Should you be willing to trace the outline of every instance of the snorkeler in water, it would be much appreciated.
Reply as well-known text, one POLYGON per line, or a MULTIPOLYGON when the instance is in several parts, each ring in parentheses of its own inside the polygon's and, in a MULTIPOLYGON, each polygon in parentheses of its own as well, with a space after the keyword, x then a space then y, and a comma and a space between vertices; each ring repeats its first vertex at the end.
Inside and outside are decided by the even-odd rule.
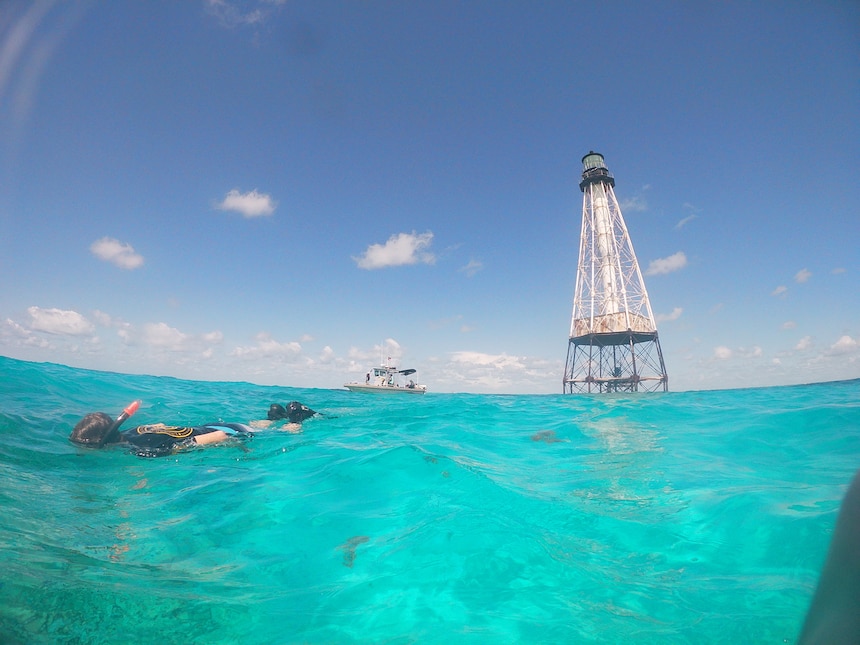
POLYGON ((301 424, 301 422, 317 414, 316 412, 305 405, 293 400, 285 407, 279 404, 272 404, 267 413, 267 419, 273 421, 288 419, 290 423, 294 423, 301 424))
MULTIPOLYGON (((116 420, 102 412, 88 414, 76 424, 70 436, 71 441, 79 445, 96 448, 117 444, 126 444, 138 456, 150 457, 163 456, 205 445, 225 442, 229 440, 245 441, 254 435, 254 427, 239 423, 215 423, 196 426, 169 426, 162 423, 143 425, 124 431, 119 430, 120 426, 137 411, 141 402, 135 401, 124 410, 116 420)), ((301 403, 293 401, 285 407, 274 403, 270 408, 266 425, 255 427, 268 427, 274 422, 281 419, 289 422, 280 429, 290 432, 301 432, 301 422, 313 416, 317 413, 301 403)))

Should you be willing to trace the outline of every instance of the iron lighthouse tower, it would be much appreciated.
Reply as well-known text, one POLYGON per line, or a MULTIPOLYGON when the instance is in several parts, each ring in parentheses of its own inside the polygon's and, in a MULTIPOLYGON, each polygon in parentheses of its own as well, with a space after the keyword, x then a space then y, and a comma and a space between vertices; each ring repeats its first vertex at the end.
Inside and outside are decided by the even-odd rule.
POLYGON ((573 308, 562 392, 668 391, 668 380, 654 318, 643 279, 614 190, 615 181, 605 164, 602 155, 592 151, 583 157, 582 181, 579 185, 583 194, 582 225, 573 308))

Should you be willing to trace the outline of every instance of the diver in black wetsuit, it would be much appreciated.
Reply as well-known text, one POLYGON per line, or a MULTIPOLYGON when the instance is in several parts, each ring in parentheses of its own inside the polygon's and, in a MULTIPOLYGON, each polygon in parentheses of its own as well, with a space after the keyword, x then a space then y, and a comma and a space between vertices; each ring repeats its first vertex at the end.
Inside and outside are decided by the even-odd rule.
MULTIPOLYGON (((122 432, 118 429, 121 423, 135 412, 139 401, 127 407, 117 420, 102 412, 88 414, 77 423, 70 436, 71 441, 80 445, 98 448, 111 444, 127 444, 136 455, 147 457, 163 456, 198 446, 223 442, 229 439, 246 440, 253 436, 255 430, 247 425, 238 423, 215 423, 198 426, 168 426, 162 423, 139 426, 122 432)), ((267 414, 269 422, 286 419, 290 422, 283 429, 293 432, 300 431, 302 421, 317 413, 301 403, 293 401, 286 407, 274 403, 267 414)))

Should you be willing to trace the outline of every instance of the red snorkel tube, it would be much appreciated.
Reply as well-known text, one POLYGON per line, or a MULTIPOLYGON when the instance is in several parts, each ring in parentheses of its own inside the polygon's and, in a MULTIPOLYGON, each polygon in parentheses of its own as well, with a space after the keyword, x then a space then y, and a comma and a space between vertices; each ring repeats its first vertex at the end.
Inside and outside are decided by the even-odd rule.
POLYGON ((99 443, 99 447, 103 446, 107 439, 116 432, 118 432, 119 427, 138 410, 141 403, 141 400, 135 400, 124 409, 122 413, 118 416, 104 436, 103 440, 99 443))

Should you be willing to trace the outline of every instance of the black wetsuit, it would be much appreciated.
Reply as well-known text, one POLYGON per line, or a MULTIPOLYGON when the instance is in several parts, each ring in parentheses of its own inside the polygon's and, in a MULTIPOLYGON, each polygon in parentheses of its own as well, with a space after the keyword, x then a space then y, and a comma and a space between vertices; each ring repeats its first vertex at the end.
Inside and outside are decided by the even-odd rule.
POLYGON ((161 424, 139 426, 121 433, 123 442, 130 444, 132 452, 143 457, 154 457, 168 455, 180 450, 194 445, 194 437, 218 431, 222 431, 230 435, 243 440, 252 437, 253 433, 249 427, 243 424, 235 423, 214 423, 201 426, 189 427, 165 426, 161 424))

